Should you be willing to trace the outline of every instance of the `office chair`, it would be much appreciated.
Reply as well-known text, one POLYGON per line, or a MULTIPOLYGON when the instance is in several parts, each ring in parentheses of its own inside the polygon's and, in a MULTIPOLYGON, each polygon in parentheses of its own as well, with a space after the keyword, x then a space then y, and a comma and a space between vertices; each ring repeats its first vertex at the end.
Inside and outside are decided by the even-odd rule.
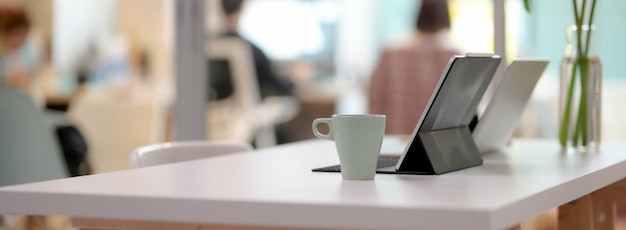
POLYGON ((257 147, 264 147, 276 145, 274 126, 290 120, 299 112, 299 104, 295 98, 288 96, 274 96, 261 99, 260 88, 257 78, 252 53, 252 48, 243 40, 236 38, 217 38, 211 40, 207 47, 208 56, 212 60, 226 60, 229 64, 233 93, 229 97, 215 101, 210 102, 207 109, 208 120, 207 124, 208 136, 210 140, 229 140, 250 143, 255 142, 257 147))
POLYGON ((182 142, 173 142, 150 145, 138 148, 130 154, 130 168, 138 168, 159 165, 163 164, 180 162, 198 159, 218 156, 233 153, 250 151, 253 149, 249 144, 237 142, 221 141, 186 141, 182 142))
POLYGON ((42 181, 68 177, 68 172, 55 135, 52 125, 46 122, 43 117, 42 111, 35 106, 30 97, 18 91, 9 89, 4 89, 0 88, 0 146, 2 146, 0 157, 0 186, 4 186, 42 181))
MULTIPOLYGON (((19 91, 0 87, 0 145, 2 149, 0 153, 0 186, 4 186, 36 182, 64 178, 69 176, 52 124, 45 121, 42 111, 36 107, 31 97, 19 91)), ((23 216, 15 215, 0 215, 0 228, 7 227, 7 228, 18 227, 14 225, 23 216)), ((35 220, 45 222, 45 218, 28 216, 27 220, 35 220)), ((29 224, 25 226, 33 226, 29 224)))

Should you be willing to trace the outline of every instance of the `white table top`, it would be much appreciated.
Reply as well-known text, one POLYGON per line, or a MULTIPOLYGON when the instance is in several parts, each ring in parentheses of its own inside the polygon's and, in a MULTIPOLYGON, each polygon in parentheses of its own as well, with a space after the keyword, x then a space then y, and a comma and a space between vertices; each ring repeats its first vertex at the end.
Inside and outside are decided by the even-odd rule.
POLYGON ((311 172, 311 168, 339 163, 333 143, 329 141, 313 140, 248 153, 160 166, 0 188, 0 213, 51 214, 101 218, 249 225, 320 228, 383 229, 501 229, 509 227, 551 208, 563 204, 626 177, 626 144, 603 144, 601 154, 575 155, 561 155, 556 141, 515 141, 508 153, 484 156, 484 165, 437 176, 401 175, 377 175, 374 181, 342 181, 340 174, 311 172))

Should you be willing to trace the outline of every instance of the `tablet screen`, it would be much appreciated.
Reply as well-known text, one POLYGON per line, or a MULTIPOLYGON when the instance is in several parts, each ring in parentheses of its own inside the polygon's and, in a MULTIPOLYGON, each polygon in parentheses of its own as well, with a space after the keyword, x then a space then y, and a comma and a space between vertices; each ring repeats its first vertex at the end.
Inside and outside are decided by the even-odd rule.
POLYGON ((443 168, 459 168, 468 162, 482 162, 479 155, 477 159, 472 153, 475 146, 468 128, 463 130, 469 125, 480 101, 491 81, 499 65, 501 59, 497 55, 489 54, 477 56, 454 56, 450 61, 431 97, 413 133, 411 142, 407 145, 396 166, 396 170, 419 170, 425 168, 425 162, 431 162, 428 170, 436 172, 443 168), (437 142, 438 137, 447 143, 443 147, 437 142), (464 156, 472 156, 465 160, 456 158, 464 156), (469 146, 474 148, 465 148, 469 146))
POLYGON ((500 58, 484 57, 455 57, 449 66, 442 83, 436 93, 429 108, 424 109, 424 116, 417 132, 438 130, 469 125, 473 116, 475 115, 477 107, 495 72, 500 62, 500 58))

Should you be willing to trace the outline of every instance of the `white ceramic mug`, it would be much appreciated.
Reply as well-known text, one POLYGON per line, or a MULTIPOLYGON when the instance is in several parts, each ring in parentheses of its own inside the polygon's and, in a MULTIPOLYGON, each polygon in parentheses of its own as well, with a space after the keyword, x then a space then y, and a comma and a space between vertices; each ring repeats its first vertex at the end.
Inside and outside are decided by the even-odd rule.
POLYGON ((313 133, 316 137, 335 141, 336 148, 339 156, 342 178, 349 180, 370 180, 374 179, 376 172, 376 166, 384 135, 386 119, 385 115, 376 115, 372 114, 358 115, 342 115, 336 114, 329 118, 319 118, 314 120, 312 124, 313 133), (329 127, 329 134, 323 134, 318 131, 317 126, 321 123, 326 123, 329 127))

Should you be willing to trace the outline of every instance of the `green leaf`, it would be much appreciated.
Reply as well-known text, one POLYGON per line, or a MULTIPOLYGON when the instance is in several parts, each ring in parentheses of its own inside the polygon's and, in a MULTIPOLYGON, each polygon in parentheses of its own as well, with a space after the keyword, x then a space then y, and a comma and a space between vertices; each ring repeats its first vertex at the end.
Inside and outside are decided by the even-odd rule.
POLYGON ((531 12, 530 1, 531 0, 524 0, 524 6, 526 10, 526 11, 530 13, 531 12))

